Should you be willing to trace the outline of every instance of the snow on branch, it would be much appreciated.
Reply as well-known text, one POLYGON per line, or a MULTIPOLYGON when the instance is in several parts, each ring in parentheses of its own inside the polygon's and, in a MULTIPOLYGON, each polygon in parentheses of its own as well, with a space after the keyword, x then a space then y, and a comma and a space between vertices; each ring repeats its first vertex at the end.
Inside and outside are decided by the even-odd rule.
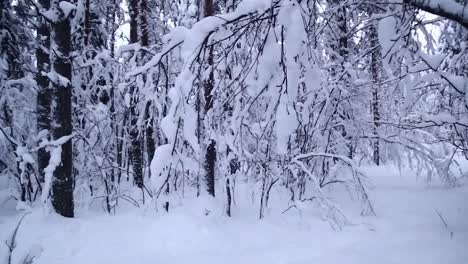
MULTIPOLYGON (((51 9, 40 12, 41 15, 48 21, 52 23, 56 23, 60 21, 61 20, 68 19, 69 17, 72 13, 77 7, 73 4, 67 1, 60 1, 59 4, 59 9, 52 7, 51 9)), ((40 6, 38 6, 33 2, 35 1, 29 1, 32 3, 38 8, 40 6)))
POLYGON ((353 178, 354 182, 352 183, 363 204, 363 208, 361 214, 366 215, 375 215, 375 212, 369 198, 367 191, 362 182, 362 179, 364 176, 363 172, 361 172, 355 162, 351 159, 345 156, 328 153, 324 153, 312 152, 313 153, 300 154, 293 158, 291 162, 300 166, 308 175, 314 182, 314 187, 319 194, 322 193, 320 185, 315 181, 314 177, 302 161, 319 157, 329 158, 341 160, 343 162, 351 168, 353 178))
MULTIPOLYGON (((160 64, 162 58, 176 48, 184 44, 183 51, 185 51, 185 58, 187 59, 191 56, 196 56, 198 50, 204 42, 206 38, 223 26, 237 22, 246 17, 261 12, 265 12, 270 8, 278 7, 279 1, 272 1, 276 3, 274 5, 271 0, 260 0, 256 1, 244 1, 239 4, 235 12, 227 14, 207 17, 194 24, 191 29, 181 26, 172 29, 171 32, 164 36, 163 42, 165 43, 162 51, 152 57, 153 58, 144 65, 126 74, 127 78, 141 74, 160 64), (190 40, 190 42, 185 42, 185 40, 190 40)), ((119 52, 125 51, 124 49, 119 52)))
POLYGON ((51 82, 62 87, 69 87, 70 84, 71 86, 71 83, 69 79, 61 75, 54 70, 52 69, 51 71, 46 74, 46 75, 51 82))
POLYGON ((59 4, 59 6, 63 13, 66 19, 69 15, 73 12, 72 11, 76 10, 77 7, 73 4, 67 1, 61 1, 59 4))
POLYGON ((39 147, 45 147, 50 154, 50 158, 48 166, 44 168, 45 176, 45 180, 42 194, 41 195, 41 200, 44 204, 47 201, 52 184, 54 170, 59 166, 62 161, 61 160, 62 147, 60 147, 74 136, 72 133, 72 135, 64 136, 56 140, 52 141, 42 141, 39 147))
POLYGON ((340 229, 341 228, 349 223, 349 221, 338 205, 328 198, 323 191, 318 182, 316 178, 313 174, 300 158, 296 157, 290 162, 296 165, 307 174, 311 181, 313 191, 319 206, 320 206, 323 215, 326 220, 329 221, 330 225, 334 228, 340 229))
POLYGON ((468 7, 457 2, 453 0, 406 0, 403 2, 408 4, 421 9, 432 14, 447 18, 451 20, 455 21, 459 23, 468 29, 468 7))
MULTIPOLYGON (((152 57, 151 60, 142 66, 137 68, 130 72, 126 74, 126 77, 129 78, 146 72, 152 68, 157 66, 166 55, 179 46, 184 42, 187 29, 184 27, 176 27, 169 33, 164 37, 164 42, 166 43, 162 51, 152 57)), ((124 50, 119 51, 123 52, 124 50)), ((136 44, 131 44, 134 45, 136 44)))

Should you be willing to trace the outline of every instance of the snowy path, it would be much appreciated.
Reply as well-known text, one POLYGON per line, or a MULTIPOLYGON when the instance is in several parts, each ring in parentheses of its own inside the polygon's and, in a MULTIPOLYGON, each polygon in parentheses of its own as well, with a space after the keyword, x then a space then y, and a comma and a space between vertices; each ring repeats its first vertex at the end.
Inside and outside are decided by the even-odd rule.
MULTIPOLYGON (((18 248, 15 258, 41 246, 44 250, 35 263, 40 264, 99 264, 106 263, 121 264, 136 263, 140 264, 219 263, 314 264, 351 263, 368 264, 382 263, 437 264, 468 264, 468 186, 449 190, 439 187, 428 188, 420 185, 386 178, 375 183, 376 187, 371 192, 372 197, 378 216, 353 219, 356 224, 338 232, 331 230, 327 224, 312 216, 303 215, 301 220, 295 215, 277 217, 271 216, 262 222, 254 220, 254 216, 236 216, 228 220, 224 217, 206 216, 184 213, 180 210, 168 215, 153 215, 131 212, 115 216, 87 215, 78 219, 66 220, 39 212, 35 212, 26 218, 18 236, 18 248), (448 231, 435 211, 440 211, 448 225, 448 231)), ((4 215, 0 217, 0 238, 3 242, 12 229, 19 215, 4 215)), ((5 246, 0 249, 0 255, 5 255, 5 246)), ((369 171, 376 175, 383 171, 369 171)))

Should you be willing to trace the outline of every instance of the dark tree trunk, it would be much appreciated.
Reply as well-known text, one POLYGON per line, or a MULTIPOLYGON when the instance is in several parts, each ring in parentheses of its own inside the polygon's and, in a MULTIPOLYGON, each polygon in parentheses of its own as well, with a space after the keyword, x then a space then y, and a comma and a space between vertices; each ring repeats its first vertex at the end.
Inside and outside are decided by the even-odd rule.
MULTIPOLYGON (((150 112, 152 109, 152 102, 148 101, 145 108, 146 137, 146 141, 147 163, 149 167, 153 158, 156 144, 154 138, 153 117, 150 112)), ((140 41, 142 46, 149 46, 148 25, 147 19, 148 15, 148 7, 147 0, 140 0, 140 29, 141 39, 140 41)), ((151 171, 148 169, 150 177, 151 171)))
MULTIPOLYGON (((351 90, 350 75, 346 73, 344 73, 346 69, 344 65, 348 62, 349 53, 348 28, 347 20, 348 20, 347 8, 342 5, 342 1, 336 0, 332 0, 330 3, 330 8, 334 10, 333 25, 332 29, 335 32, 332 32, 331 49, 339 55, 336 55, 332 53, 330 57, 334 65, 330 73, 331 78, 337 78, 343 74, 343 76, 338 79, 338 85, 342 85, 347 89, 351 90)), ((342 93, 341 89, 338 89, 338 96, 334 99, 336 104, 336 112, 339 117, 344 120, 348 120, 352 119, 351 114, 344 109, 344 104, 350 104, 350 101, 340 101, 342 98, 342 93)), ((352 159, 354 155, 353 139, 343 124, 339 128, 341 135, 345 141, 348 149, 346 155, 352 159)))
MULTIPOLYGON (((209 195, 215 196, 215 172, 216 150, 216 141, 212 139, 209 139, 206 150, 204 166, 205 170, 205 179, 207 191, 209 195)), ((214 86, 214 73, 211 71, 208 78, 204 83, 204 96, 205 102, 204 113, 204 117, 213 107, 213 96, 212 94, 214 86)), ((213 0, 204 0, 204 17, 213 16, 213 0)), ((211 67, 213 64, 213 51, 210 47, 208 58, 208 67, 211 67)), ((205 127, 205 132, 207 129, 205 127)), ((204 135, 205 137, 208 135, 204 135)))
POLYGON ((226 180, 226 185, 227 203, 226 212, 227 216, 231 217, 231 209, 232 199, 231 194, 230 181, 228 177, 226 180))
POLYGON ((133 169, 134 177, 134 182, 139 188, 143 188, 142 153, 142 146, 139 134, 138 122, 138 118, 137 103, 136 98, 135 98, 137 89, 133 86, 131 90, 132 97, 130 113, 131 118, 130 127, 131 149, 131 154, 132 158, 131 158, 133 169))
POLYGON ((216 150, 216 143, 214 140, 210 140, 206 150, 205 161, 205 173, 206 173, 205 177, 206 187, 208 194, 215 196, 215 172, 216 150))
MULTIPOLYGON (((140 188, 143 188, 143 175, 142 148, 138 124, 138 115, 139 113, 137 108, 138 100, 139 89, 136 85, 132 85, 130 89, 131 100, 130 103, 130 138, 131 144, 130 151, 131 151, 134 183, 140 188)), ((130 0, 129 10, 130 12, 130 43, 138 43, 138 28, 139 6, 139 0, 130 0)))
POLYGON ((214 5, 213 0, 204 0, 204 17, 206 17, 214 15, 214 5))
MULTIPOLYGON (((64 15, 58 5, 59 1, 55 0, 53 7, 60 12, 60 20, 52 25, 52 32, 51 36, 52 40, 56 45, 56 50, 51 50, 51 56, 52 70, 68 80, 66 84, 60 81, 52 82, 53 86, 53 98, 55 101, 52 105, 53 120, 55 124, 52 128, 53 132, 53 136, 55 140, 72 134, 72 88, 71 81, 72 77, 70 53, 71 45, 71 32, 70 19, 64 15)), ((56 212, 66 217, 74 217, 73 188, 74 183, 72 171, 72 140, 68 140, 61 145, 61 163, 56 168, 54 172, 54 179, 52 185, 52 204, 56 212)))
POLYGON ((148 7, 147 0, 140 0, 139 6, 140 8, 139 12, 140 14, 139 19, 140 17, 140 31, 141 39, 140 41, 142 46, 147 46, 149 45, 148 26, 147 18, 148 10, 149 12, 148 7))
POLYGON ((370 67, 372 79, 372 106, 373 129, 373 133, 375 138, 372 144, 373 150, 373 160, 376 165, 380 165, 380 142, 378 138, 378 129, 380 120, 379 101, 379 82, 380 78, 379 73, 382 69, 381 64, 381 50, 375 47, 379 45, 377 37, 377 25, 374 20, 370 28, 370 38, 371 46, 374 50, 371 54, 371 63, 370 67))
MULTIPOLYGON (((347 12, 346 7, 341 7, 338 11, 337 18, 337 22, 339 29, 339 51, 341 62, 344 65, 348 60, 349 54, 348 31, 347 18, 347 12)), ((354 155, 354 149, 353 145, 352 138, 348 133, 344 127, 343 129, 343 135, 347 142, 348 146, 348 156, 351 160, 354 155)), ((349 78, 349 74, 345 74, 343 83, 346 87, 350 88, 351 84, 349 78)), ((349 112, 342 113, 345 120, 350 120, 351 117, 349 112)), ((341 69, 342 71, 347 70, 342 66, 341 69)))
POLYGON ((153 118, 150 113, 152 104, 150 103, 152 102, 148 102, 146 106, 145 112, 146 132, 146 150, 147 152, 148 164, 150 164, 153 158, 156 144, 154 138, 153 122, 153 118))
POLYGON ((139 11, 138 4, 138 0, 130 0, 129 6, 130 24, 130 43, 137 43, 138 41, 138 20, 137 22, 139 11))
MULTIPOLYGON (((110 125, 114 135, 115 139, 113 142, 112 152, 116 155, 111 155, 113 162, 117 162, 118 166, 117 170, 114 167, 111 171, 111 180, 114 184, 116 179, 115 175, 121 172, 121 165, 118 161, 119 152, 115 153, 118 149, 119 142, 118 131, 119 127, 116 121, 115 95, 114 75, 112 71, 109 71, 109 79, 110 91, 109 95, 110 99, 110 109, 109 107, 111 123, 110 125)), ((106 27, 110 32, 110 41, 109 48, 110 52, 110 56, 114 61, 115 55, 115 33, 116 5, 116 1, 112 0, 112 3, 108 7, 107 12, 106 27)), ((113 63, 109 65, 113 70, 113 63)))
MULTIPOLYGON (((52 91, 49 86, 49 79, 42 73, 46 73, 50 71, 49 62, 49 58, 48 49, 50 45, 50 34, 48 25, 43 18, 39 16, 38 19, 38 23, 37 38, 39 46, 36 50, 37 68, 36 82, 38 87, 37 102, 36 106, 37 110, 37 131, 46 130, 50 132, 50 123, 51 105, 52 91)), ((38 150, 38 166, 39 180, 44 183, 44 168, 48 165, 50 156, 44 147, 38 150)), ((46 9, 50 9, 50 0, 40 0, 39 4, 46 9)))

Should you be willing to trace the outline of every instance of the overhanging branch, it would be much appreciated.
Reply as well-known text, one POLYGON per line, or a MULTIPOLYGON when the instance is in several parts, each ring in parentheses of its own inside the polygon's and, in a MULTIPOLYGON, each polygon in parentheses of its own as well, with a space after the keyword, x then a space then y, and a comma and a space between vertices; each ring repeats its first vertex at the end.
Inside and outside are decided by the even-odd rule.
POLYGON ((440 16, 457 22, 463 26, 468 30, 468 6, 458 3, 453 0, 445 0, 441 1, 437 0, 404 0, 404 3, 408 4, 432 14, 440 16))

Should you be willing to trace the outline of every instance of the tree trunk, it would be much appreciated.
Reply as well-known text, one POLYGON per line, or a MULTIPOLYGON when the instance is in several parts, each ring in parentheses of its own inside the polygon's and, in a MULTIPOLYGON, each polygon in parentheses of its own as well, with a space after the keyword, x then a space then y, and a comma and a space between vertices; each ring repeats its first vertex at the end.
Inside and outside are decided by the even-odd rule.
MULTIPOLYGON (((216 141, 212 139, 209 139, 206 149, 204 165, 205 173, 205 177, 206 189, 209 195, 215 196, 215 172, 216 150, 216 141)), ((205 98, 204 116, 206 119, 206 115, 213 107, 213 95, 212 95, 214 84, 214 75, 213 71, 211 71, 208 78, 204 83, 204 100, 205 98)), ((204 0, 204 17, 213 16, 213 0, 204 0)), ((213 50, 214 49, 210 48, 208 58, 208 67, 211 67, 213 64, 213 50)), ((205 134, 205 141, 206 141, 207 134, 205 134)), ((205 128, 205 133, 208 130, 209 129, 205 128)))
POLYGON ((147 18, 148 14, 148 7, 147 0, 140 0, 139 4, 139 8, 140 30, 140 34, 141 38, 140 42, 142 46, 147 46, 149 45, 148 26, 147 18))
MULTIPOLYGON (((134 183, 140 188, 143 188, 143 174, 142 149, 138 124, 138 115, 139 113, 137 108, 139 91, 138 87, 134 83, 130 88, 130 94, 131 98, 130 105, 130 138, 131 144, 130 151, 131 151, 134 183)), ((138 43, 138 28, 139 6, 139 0, 131 0, 129 5, 130 17, 130 43, 138 43)))
MULTIPOLYGON (((349 55, 348 30, 347 20, 348 20, 346 7, 341 7, 337 12, 337 22, 339 30, 339 53, 342 66, 341 69, 342 71, 346 71, 344 65, 348 60, 349 55)), ((348 145, 348 156, 351 160, 354 155, 354 149, 353 145, 352 136, 348 135, 348 131, 346 131, 346 127, 343 127, 343 135, 348 145)), ((350 89, 351 84, 350 81, 349 74, 345 74, 343 80, 343 84, 346 88, 350 89)), ((348 120, 352 119, 349 112, 344 111, 342 114, 344 120, 348 120)))
MULTIPOLYGON (((371 63, 372 89, 372 107, 373 129, 373 133, 375 138, 372 145, 373 149, 373 160, 376 165, 380 165, 380 142, 378 138, 378 129, 380 120, 379 101, 379 82, 380 78, 379 73, 382 69, 381 64, 381 49, 375 48, 371 54, 371 63)), ((379 45, 377 37, 377 23, 373 20, 370 30, 370 34, 371 48, 377 47, 379 45)))
MULTIPOLYGON (((111 180, 114 185, 116 179, 115 175, 121 173, 121 163, 118 162, 118 156, 122 154, 118 152, 115 153, 118 149, 119 141, 121 140, 118 136, 119 127, 116 121, 116 116, 117 114, 115 104, 115 90, 113 70, 109 71, 109 72, 109 76, 110 94, 109 92, 110 100, 110 109, 109 107, 111 123, 110 126, 113 132, 114 138, 112 150, 115 154, 115 156, 111 155, 113 158, 113 162, 117 162, 118 166, 117 170, 114 167, 111 171, 111 180)), ((111 23, 106 25, 106 27, 110 32, 110 41, 109 46, 110 56, 114 61, 115 57, 115 32, 116 4, 116 0, 112 0, 112 3, 108 6, 106 23, 111 23)), ((112 70, 113 68, 113 64, 109 64, 112 70)))
MULTIPOLYGON (((49 86, 49 79, 42 73, 46 73, 50 71, 48 48, 50 45, 50 34, 48 26, 44 18, 39 16, 38 21, 37 40, 39 45, 36 51, 37 68, 36 81, 38 88, 36 110, 37 108, 37 131, 46 130, 50 132, 50 121, 51 105, 52 91, 49 86)), ((38 150, 38 166, 39 180, 44 183, 44 168, 48 165, 50 156, 44 147, 38 150)), ((40 0, 39 3, 43 8, 48 9, 50 8, 50 0, 40 0)))
MULTIPOLYGON (((154 138, 153 122, 153 118, 150 113, 152 104, 150 103, 152 102, 147 102, 146 108, 145 111, 146 133, 146 147, 148 162, 148 167, 151 162, 154 156, 155 148, 156 144, 154 138)), ((149 171, 151 174, 150 170, 149 171)))
MULTIPOLYGON (((148 101, 145 107, 145 124, 146 144, 147 160, 148 168, 153 158, 156 144, 154 138, 153 117, 150 112, 152 109, 152 101, 148 101)), ((147 0, 140 0, 140 32, 141 38, 140 42, 142 46, 149 46, 148 25, 147 19, 148 15, 148 5, 147 0)), ((150 178, 151 176, 151 171, 152 170, 148 169, 150 178)), ((143 56, 141 59, 143 60, 143 56)))
POLYGON ((214 140, 210 140, 210 142, 207 147, 205 157, 205 177, 206 189, 209 195, 213 196, 214 198, 215 194, 215 172, 216 150, 216 143, 214 140))
POLYGON ((139 11, 138 4, 138 0, 130 0, 129 6, 130 24, 130 43, 137 43, 138 41, 138 20, 137 22, 139 11))
POLYGON ((230 181, 228 177, 226 180, 226 188, 227 202, 226 213, 228 217, 231 217, 231 210, 232 198, 231 194, 230 181))
MULTIPOLYGON (((50 56, 52 67, 52 74, 58 74, 58 77, 63 77, 67 80, 55 80, 52 82, 54 103, 52 103, 53 117, 54 124, 52 128, 53 132, 53 136, 55 140, 72 134, 72 86, 71 82, 72 76, 70 55, 71 43, 71 32, 70 19, 66 17, 59 7, 59 0, 53 0, 53 7, 60 12, 60 20, 52 24, 51 41, 56 45, 51 45, 51 52, 50 56)), ((52 204, 57 213, 66 217, 74 217, 73 188, 74 183, 72 171, 72 140, 68 140, 61 145, 61 162, 56 168, 54 172, 54 179, 52 185, 52 204)))

